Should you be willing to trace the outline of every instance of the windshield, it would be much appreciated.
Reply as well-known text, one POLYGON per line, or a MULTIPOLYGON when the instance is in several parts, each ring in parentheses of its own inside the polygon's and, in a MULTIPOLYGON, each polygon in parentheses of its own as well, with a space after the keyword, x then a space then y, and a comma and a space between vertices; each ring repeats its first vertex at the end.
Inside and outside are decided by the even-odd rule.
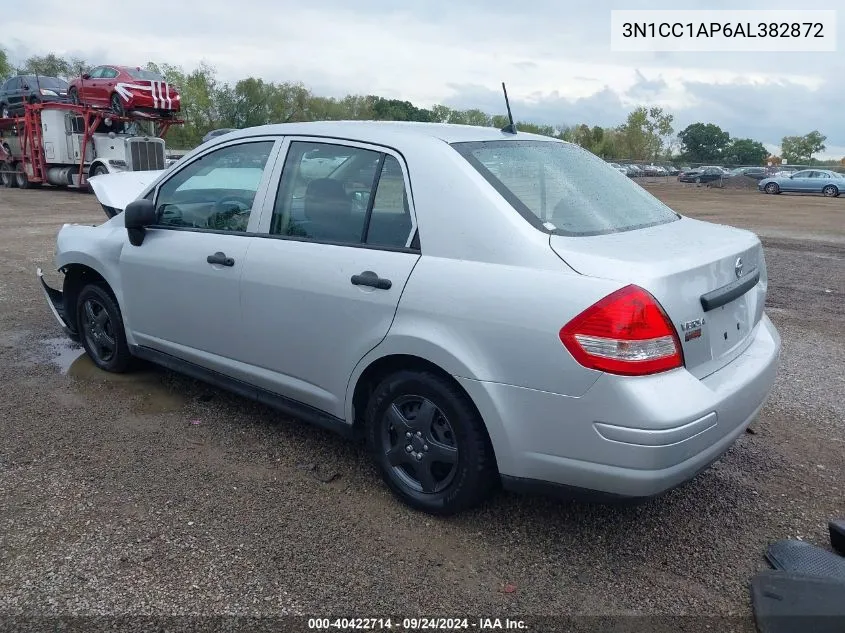
POLYGON ((643 188, 593 154, 573 144, 553 141, 526 140, 522 141, 489 141, 452 143, 453 147, 479 171, 519 213, 540 230, 562 235, 582 236, 612 233, 642 228, 677 220, 679 216, 643 188))
POLYGON ((68 83, 61 79, 53 77, 42 76, 38 76, 31 76, 26 78, 25 80, 33 89, 37 88, 58 91, 67 91, 68 83))
POLYGON ((128 69, 127 71, 129 75, 135 79, 143 80, 156 81, 164 81, 163 76, 155 72, 150 71, 146 70, 136 69, 128 69))

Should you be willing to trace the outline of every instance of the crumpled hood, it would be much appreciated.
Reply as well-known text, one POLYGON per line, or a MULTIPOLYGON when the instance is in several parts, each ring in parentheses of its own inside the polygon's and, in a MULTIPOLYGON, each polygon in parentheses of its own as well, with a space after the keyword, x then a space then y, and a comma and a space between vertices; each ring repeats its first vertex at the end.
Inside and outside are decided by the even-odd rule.
POLYGON ((124 210, 127 205, 138 197, 164 170, 152 170, 148 171, 129 171, 105 174, 92 177, 88 181, 96 197, 101 204, 118 212, 124 210))

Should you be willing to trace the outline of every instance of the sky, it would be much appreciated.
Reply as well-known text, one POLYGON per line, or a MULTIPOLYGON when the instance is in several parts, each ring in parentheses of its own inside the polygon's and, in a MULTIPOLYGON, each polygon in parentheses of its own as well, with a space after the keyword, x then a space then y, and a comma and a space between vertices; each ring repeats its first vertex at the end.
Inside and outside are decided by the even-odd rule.
MULTIPOLYGON (((678 2, 649 1, 495 0, 310 0, 304 3, 287 0, 145 0, 142 6, 122 10, 110 5, 107 20, 64 0, 41 0, 26 12, 4 12, 0 43, 15 64, 31 55, 52 52, 100 63, 139 65, 152 61, 190 68, 204 61, 216 68, 219 80, 230 81, 253 75, 268 81, 300 81, 319 95, 371 94, 408 100, 423 108, 439 103, 459 109, 478 108, 491 113, 504 112, 500 83, 505 80, 515 119, 555 125, 585 124, 607 126, 620 124, 634 107, 656 105, 673 115, 675 132, 694 122, 714 122, 735 137, 751 137, 777 152, 781 137, 818 130, 827 136, 825 158, 845 157, 845 10, 836 17, 837 51, 804 53, 708 52, 616 52, 611 49, 611 9, 665 10, 678 8, 678 2)), ((747 0, 709 0, 706 9, 766 9, 837 9, 841 1, 747 0)))

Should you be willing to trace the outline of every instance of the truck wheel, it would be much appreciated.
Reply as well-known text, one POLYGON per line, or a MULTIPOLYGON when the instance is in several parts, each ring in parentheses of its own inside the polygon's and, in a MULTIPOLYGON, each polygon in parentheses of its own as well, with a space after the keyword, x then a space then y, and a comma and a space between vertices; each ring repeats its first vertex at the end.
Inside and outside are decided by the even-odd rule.
POLYGON ((0 105, 0 118, 9 118, 11 117, 11 113, 9 109, 8 104, 4 103, 3 103, 1 104, 0 105))
POLYGON ((90 177, 108 174, 108 169, 104 165, 100 164, 96 164, 92 169, 90 173, 90 177))
POLYGON ((75 105, 79 105, 80 104, 78 91, 75 87, 71 87, 68 91, 68 97, 71 103, 75 105))
POLYGON ((0 186, 7 188, 12 188, 17 185, 15 175, 13 172, 14 166, 10 163, 4 162, 0 164, 0 186))
POLYGON ((22 162, 17 162, 15 168, 15 184, 21 189, 25 189, 30 188, 31 183, 30 183, 22 162))

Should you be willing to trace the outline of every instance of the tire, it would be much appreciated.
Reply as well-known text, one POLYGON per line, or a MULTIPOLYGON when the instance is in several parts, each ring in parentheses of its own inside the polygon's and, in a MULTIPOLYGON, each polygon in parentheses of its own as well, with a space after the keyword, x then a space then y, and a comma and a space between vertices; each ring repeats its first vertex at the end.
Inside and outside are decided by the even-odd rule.
POLYGON ((10 163, 4 162, 0 164, 0 186, 7 188, 13 188, 17 186, 15 174, 12 171, 14 166, 10 163))
POLYGON ((468 397, 452 382, 432 372, 403 370, 389 375, 375 389, 370 397, 365 415, 367 445, 385 483, 400 500, 413 508, 435 515, 451 515, 472 507, 488 497, 499 481, 492 446, 481 418, 468 397), (417 422, 420 411, 429 411, 427 421, 417 422))
POLYGON ((775 194, 779 193, 779 186, 775 183, 768 183, 764 188, 765 192, 769 194, 775 194))
POLYGON ((10 118, 11 116, 11 112, 7 103, 3 103, 1 104, 0 105, 0 118, 10 118))
POLYGON ((71 103, 75 105, 79 105, 80 104, 78 91, 76 87, 71 87, 68 91, 68 97, 71 103))
POLYGON ((826 197, 836 197, 840 194, 838 188, 834 185, 826 185, 822 190, 822 194, 826 197))
POLYGON ((107 174, 109 173, 108 169, 104 165, 97 163, 91 170, 89 177, 97 176, 107 174))
POLYGON ((31 187, 31 183, 29 181, 22 162, 17 162, 15 165, 14 173, 15 184, 18 188, 23 189, 27 189, 31 187))
POLYGON ((115 92, 111 95, 110 100, 110 106, 112 111, 116 114, 120 116, 125 115, 125 109, 122 103, 121 98, 119 94, 115 92))
POLYGON ((103 283, 92 283, 83 287, 77 298, 77 327, 83 347, 90 358, 100 369, 114 373, 125 373, 134 367, 134 359, 129 350, 121 313, 114 297, 103 283))

